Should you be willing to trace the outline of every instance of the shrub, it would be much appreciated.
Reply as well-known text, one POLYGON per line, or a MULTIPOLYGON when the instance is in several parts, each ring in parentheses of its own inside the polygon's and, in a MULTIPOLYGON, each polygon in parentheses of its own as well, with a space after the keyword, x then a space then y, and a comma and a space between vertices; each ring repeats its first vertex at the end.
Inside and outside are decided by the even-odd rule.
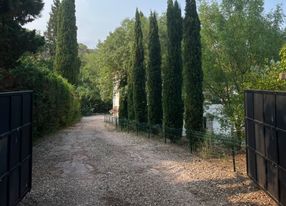
POLYGON ((76 95, 75 88, 59 75, 51 72, 45 64, 35 61, 31 58, 23 58, 19 66, 11 70, 12 75, 16 80, 16 89, 30 90, 34 90, 33 99, 33 132, 34 138, 53 132, 63 127, 69 126, 80 118, 80 104, 79 97, 76 95))
POLYGON ((107 113, 112 107, 112 103, 110 102, 106 102, 102 101, 98 90, 97 88, 92 88, 87 85, 83 86, 79 86, 77 89, 77 92, 79 95, 81 103, 81 111, 82 115, 87 116, 91 115, 94 113, 107 113))

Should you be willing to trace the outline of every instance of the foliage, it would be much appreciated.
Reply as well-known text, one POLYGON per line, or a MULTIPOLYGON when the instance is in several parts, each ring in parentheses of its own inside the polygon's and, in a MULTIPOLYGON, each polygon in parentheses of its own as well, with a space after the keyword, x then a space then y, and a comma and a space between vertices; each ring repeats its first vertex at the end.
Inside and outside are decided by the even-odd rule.
POLYGON ((127 81, 128 81, 127 90, 128 91, 127 98, 128 117, 129 120, 134 120, 135 118, 134 110, 133 97, 133 82, 132 77, 133 75, 131 67, 129 70, 127 81))
POLYGON ((34 137, 39 137, 43 135, 57 130, 70 125, 79 119, 80 115, 80 104, 78 96, 76 95, 75 88, 71 85, 62 77, 52 72, 48 69, 40 62, 35 61, 33 58, 26 57, 21 60, 21 64, 16 68, 11 70, 11 73, 17 81, 16 89, 26 89, 34 91, 33 108, 33 131, 34 137))
POLYGON ((35 31, 29 31, 21 26, 27 23, 32 21, 39 16, 40 12, 43 8, 43 4, 42 0, 19 0, 12 3, 11 1, 4 1, 0 9, 0 69, 8 70, 14 67, 21 56, 26 52, 36 52, 38 48, 44 44, 43 38, 37 35, 35 31))
POLYGON ((123 119, 128 119, 128 99, 127 92, 128 87, 125 86, 120 89, 120 96, 119 117, 123 119))
POLYGON ((88 49, 85 45, 81 44, 79 44, 79 55, 81 59, 82 64, 81 65, 80 74, 77 91, 79 95, 81 102, 81 111, 83 115, 90 115, 94 113, 105 113, 107 112, 112 108, 111 101, 103 101, 100 96, 100 92, 97 85, 98 85, 98 72, 93 68, 95 67, 93 59, 94 55, 92 54, 93 50, 88 49))
POLYGON ((194 147, 200 140, 195 138, 197 137, 192 135, 192 131, 203 131, 203 105, 204 101, 203 90, 203 82, 202 59, 201 45, 200 28, 200 22, 196 8, 196 4, 195 0, 187 0, 186 3, 185 15, 184 24, 184 49, 183 53, 184 59, 184 70, 183 74, 184 80, 184 88, 185 96, 184 100, 185 106, 185 125, 187 136, 190 140, 190 144, 194 147))
MULTIPOLYGON (((176 0, 174 4, 172 0, 168 0, 167 19, 167 32, 168 40, 167 44, 168 48, 167 59, 167 65, 165 69, 164 67, 163 74, 163 120, 164 128, 175 128, 182 131, 183 121, 183 113, 182 88, 182 54, 181 50, 182 32, 182 23, 181 10, 176 0)), ((172 141, 176 141, 175 139, 171 139, 172 141)))
POLYGON ((57 37, 58 17, 60 5, 60 0, 54 0, 53 3, 51 10, 50 17, 49 22, 48 20, 47 30, 45 33, 46 45, 48 52, 49 57, 54 58, 56 54, 56 47, 57 37))
POLYGON ((276 62, 273 61, 268 64, 267 64, 263 67, 265 68, 259 69, 259 72, 257 72, 257 69, 253 68, 248 74, 245 83, 243 84, 244 88, 249 89, 267 90, 280 91, 285 91, 286 89, 286 81, 279 78, 279 74, 283 72, 285 72, 286 67, 282 64, 284 63, 276 62))
POLYGON ((146 76, 147 78, 147 88, 148 110, 148 121, 149 125, 162 124, 162 90, 161 67, 161 48, 159 36, 158 26, 156 14, 151 12, 150 19, 149 39, 148 50, 149 57, 146 76))
POLYGON ((57 71, 72 84, 76 85, 78 83, 78 79, 80 71, 80 60, 78 56, 77 30, 76 22, 75 9, 75 0, 63 0, 60 5, 59 11, 57 18, 58 23, 57 32, 56 53, 54 65, 56 71, 57 71))
POLYGON ((243 100, 244 82, 248 81, 247 76, 252 69, 256 67, 257 73, 262 72, 266 60, 278 60, 279 51, 284 41, 284 35, 282 30, 283 14, 280 6, 272 13, 265 15, 263 6, 264 0, 248 1, 232 1, 224 0, 220 3, 213 2, 209 4, 207 1, 203 1, 200 8, 200 18, 203 26, 201 30, 203 50, 203 65, 205 77, 204 80, 205 92, 210 96, 209 101, 217 100, 224 105, 225 113, 233 126, 237 137, 243 137, 243 132, 244 118, 240 114, 244 112, 242 106, 243 100))
POLYGON ((135 121, 139 123, 147 122, 147 105, 146 101, 145 80, 145 74, 144 57, 143 36, 142 32, 140 15, 141 15, 137 9, 136 14, 135 28, 134 36, 135 34, 134 49, 134 58, 132 75, 133 87, 133 102, 135 117, 135 121))

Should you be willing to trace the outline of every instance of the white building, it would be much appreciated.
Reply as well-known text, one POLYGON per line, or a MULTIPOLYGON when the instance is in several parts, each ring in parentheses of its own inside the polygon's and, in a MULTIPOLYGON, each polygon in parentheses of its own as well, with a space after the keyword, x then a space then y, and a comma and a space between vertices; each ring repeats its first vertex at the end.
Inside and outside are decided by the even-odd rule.
POLYGON ((113 107, 111 112, 113 116, 118 117, 119 115, 120 98, 119 83, 120 82, 115 82, 117 83, 114 83, 113 92, 113 107))

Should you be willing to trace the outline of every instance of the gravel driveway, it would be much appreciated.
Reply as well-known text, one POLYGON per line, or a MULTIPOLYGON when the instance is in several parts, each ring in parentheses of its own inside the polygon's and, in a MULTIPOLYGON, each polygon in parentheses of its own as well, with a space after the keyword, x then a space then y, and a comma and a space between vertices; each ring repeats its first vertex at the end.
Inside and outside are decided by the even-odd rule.
POLYGON ((24 206, 79 206, 88 205, 92 206, 101 205, 126 206, 133 205, 156 205, 169 206, 186 205, 190 206, 203 205, 275 205, 273 201, 262 192, 254 187, 244 174, 236 174, 232 172, 232 168, 228 161, 205 161, 191 155, 186 149, 173 145, 165 144, 159 140, 153 140, 115 131, 112 126, 104 124, 103 116, 92 116, 94 117, 83 118, 81 122, 54 135, 44 138, 34 147, 33 164, 33 190, 19 205, 24 206))

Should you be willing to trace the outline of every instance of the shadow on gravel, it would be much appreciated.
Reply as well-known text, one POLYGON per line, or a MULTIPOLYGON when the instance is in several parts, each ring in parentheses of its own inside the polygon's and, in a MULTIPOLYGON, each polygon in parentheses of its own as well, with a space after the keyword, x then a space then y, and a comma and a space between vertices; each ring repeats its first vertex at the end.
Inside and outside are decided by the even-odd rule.
MULTIPOLYGON (((195 195, 197 199, 201 202, 208 202, 212 200, 221 202, 225 202, 225 205, 244 206, 254 206, 265 205, 265 203, 258 204, 258 203, 247 201, 243 198, 253 193, 260 191, 259 188, 246 177, 239 175, 237 177, 233 178, 211 180, 193 181, 186 183, 188 191, 195 195)), ((256 199, 257 197, 252 198, 256 199)))

